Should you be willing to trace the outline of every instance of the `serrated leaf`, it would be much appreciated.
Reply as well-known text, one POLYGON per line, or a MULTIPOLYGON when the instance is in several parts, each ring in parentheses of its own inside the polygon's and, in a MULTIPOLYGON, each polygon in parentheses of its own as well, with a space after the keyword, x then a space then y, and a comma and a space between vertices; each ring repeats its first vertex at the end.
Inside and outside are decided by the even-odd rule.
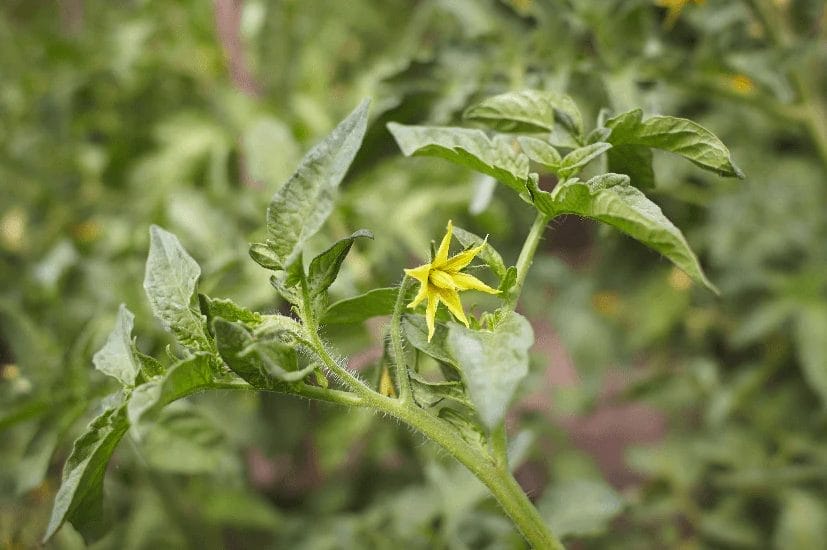
POLYGON ((540 164, 545 167, 550 171, 555 173, 559 167, 562 157, 555 147, 545 141, 531 137, 521 136, 517 138, 522 150, 531 160, 540 164))
POLYGON ((493 177, 521 194, 525 194, 525 181, 528 176, 529 165, 527 156, 514 150, 513 141, 505 136, 496 136, 491 140, 482 130, 446 127, 408 126, 391 122, 387 126, 405 156, 433 156, 445 159, 493 177))
POLYGON ((453 236, 466 248, 470 248, 479 246, 484 244, 477 257, 484 261, 499 279, 504 278, 506 271, 506 267, 500 254, 486 241, 475 234, 462 228, 457 226, 453 226, 453 236))
POLYGON ((393 311, 399 291, 398 288, 389 287, 371 290, 361 295, 341 300, 329 306, 322 317, 322 324, 343 324, 360 323, 371 317, 390 315, 393 311))
POLYGON ((695 255, 681 232, 663 214, 659 207, 636 188, 630 185, 628 176, 617 174, 605 174, 591 179, 587 182, 574 181, 563 184, 551 194, 534 187, 535 207, 552 217, 561 214, 574 214, 593 219, 609 224, 662 254, 693 279, 717 293, 715 286, 706 278, 695 255))
POLYGON ((558 175, 562 178, 568 178, 576 174, 591 161, 613 147, 610 143, 598 142, 575 149, 565 156, 559 163, 558 175))
POLYGON ((218 318, 213 323, 219 352, 227 365, 242 378, 256 388, 272 389, 281 386, 283 382, 299 382, 314 370, 312 366, 299 371, 295 350, 273 339, 259 343, 243 325, 218 318))
POLYGON ((609 171, 628 175, 633 186, 642 189, 650 189, 655 187, 655 177, 653 165, 653 155, 651 149, 644 146, 625 144, 615 145, 607 154, 609 171))
POLYGON ((134 314, 126 308, 125 304, 120 304, 114 327, 110 333, 105 344, 93 357, 93 363, 96 369, 118 380, 125 386, 133 386, 140 371, 140 364, 134 356, 131 333, 134 325, 134 314))
POLYGON ((554 130, 556 119, 562 118, 567 127, 580 137, 583 132, 582 116, 575 103, 569 96, 548 91, 530 90, 521 90, 502 94, 488 98, 466 110, 463 118, 482 121, 501 131, 524 132, 554 130))
POLYGON ((808 385, 820 398, 823 406, 827 409, 827 307, 820 304, 813 304, 803 308, 798 313, 795 326, 795 341, 802 372, 808 385))
POLYGON ((713 133, 691 120, 667 116, 655 116, 642 121, 642 111, 637 109, 620 115, 606 121, 606 127, 613 129, 608 141, 614 145, 636 145, 660 149, 681 155, 700 167, 728 177, 743 177, 741 170, 733 163, 729 150, 713 133))
POLYGON ((150 228, 150 246, 143 285, 153 313, 164 325, 166 329, 171 331, 182 345, 194 350, 211 351, 212 345, 206 334, 205 321, 195 302, 195 292, 197 281, 201 273, 200 268, 193 258, 187 253, 176 236, 153 224, 150 228))
POLYGON ((346 256, 357 238, 374 238, 373 233, 365 229, 360 229, 348 237, 340 240, 312 260, 309 267, 307 280, 309 293, 313 297, 325 291, 335 280, 346 256))
POLYGON ((519 383, 528 374, 528 349, 534 344, 534 334, 530 324, 523 316, 510 311, 491 331, 470 329, 453 322, 448 325, 447 349, 461 370, 466 387, 478 413, 484 424, 490 429, 495 428, 503 419, 519 383))
POLYGON ((127 407, 128 422, 136 429, 142 418, 148 414, 155 413, 169 403, 213 386, 213 373, 209 354, 200 353, 179 361, 170 367, 163 377, 154 379, 138 387, 132 392, 127 407))
POLYGON ((262 316, 258 312, 254 312, 240 306, 228 299, 221 299, 211 298, 203 294, 198 295, 201 312, 206 316, 208 325, 211 326, 212 322, 215 318, 220 317, 231 322, 240 321, 250 326, 254 326, 259 325, 262 321, 262 316))
POLYGON ((124 406, 107 409, 90 423, 85 432, 74 443, 72 451, 64 466, 61 484, 55 497, 51 517, 44 536, 44 542, 48 541, 57 531, 66 520, 82 533, 86 542, 91 542, 101 535, 105 526, 105 520, 103 506, 103 481, 107 464, 119 442, 129 427, 124 406))
POLYGON ((300 253, 305 242, 319 230, 333 209, 336 192, 362 143, 367 126, 369 100, 363 100, 329 135, 306 154, 293 176, 274 194, 267 211, 267 229, 269 236, 267 245, 273 253, 273 258, 282 266, 290 266, 300 253))
POLYGON ((607 529, 611 520, 622 510, 623 502, 620 496, 608 485, 604 481, 581 479, 573 479, 560 481, 549 488, 538 505, 539 510, 558 537, 595 535, 601 533, 607 529))

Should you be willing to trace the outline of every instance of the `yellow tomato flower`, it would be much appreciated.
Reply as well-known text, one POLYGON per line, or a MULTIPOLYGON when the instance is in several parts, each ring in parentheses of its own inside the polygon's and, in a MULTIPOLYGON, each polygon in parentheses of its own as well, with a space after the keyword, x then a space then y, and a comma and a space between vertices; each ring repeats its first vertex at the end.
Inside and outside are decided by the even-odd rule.
POLYGON ((405 269, 405 273, 419 282, 421 286, 418 293, 408 307, 413 309, 427 298, 426 319, 428 330, 428 342, 432 338, 435 331, 435 317, 437 308, 440 302, 444 302, 452 314, 467 327, 468 323, 458 293, 467 290, 476 290, 497 295, 499 291, 488 286, 474 276, 461 272, 484 247, 485 243, 455 255, 449 259, 448 255, 452 234, 452 223, 449 219, 446 231, 435 257, 432 262, 412 269, 405 269))

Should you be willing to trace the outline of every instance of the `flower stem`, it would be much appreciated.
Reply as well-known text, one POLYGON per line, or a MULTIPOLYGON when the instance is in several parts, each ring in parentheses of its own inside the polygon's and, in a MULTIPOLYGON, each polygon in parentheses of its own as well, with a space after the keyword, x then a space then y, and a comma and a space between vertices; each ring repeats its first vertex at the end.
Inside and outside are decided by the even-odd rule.
POLYGON ((402 280, 392 316, 390 330, 390 336, 396 380, 399 390, 399 399, 403 402, 408 402, 411 398, 411 390, 401 333, 401 319, 405 304, 405 298, 410 283, 410 279, 406 274, 402 280))
POLYGON ((517 279, 514 285, 510 290, 507 305, 514 310, 519 299, 526 276, 533 262, 533 259, 544 231, 550 219, 545 213, 538 212, 527 237, 523 245, 516 264, 517 274, 517 279))

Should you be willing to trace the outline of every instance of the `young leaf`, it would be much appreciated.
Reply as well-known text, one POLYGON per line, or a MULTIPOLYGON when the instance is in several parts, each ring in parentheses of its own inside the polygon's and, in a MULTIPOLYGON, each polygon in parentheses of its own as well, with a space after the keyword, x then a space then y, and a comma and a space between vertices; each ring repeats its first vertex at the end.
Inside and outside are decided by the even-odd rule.
POLYGON ((536 138, 521 136, 517 138, 522 150, 529 158, 545 167, 550 171, 556 173, 562 160, 562 157, 555 147, 544 141, 536 138))
POLYGON ((344 324, 359 323, 371 317, 389 315, 393 312, 399 290, 398 288, 384 288, 374 289, 364 294, 354 297, 341 300, 329 306, 322 317, 322 324, 344 324))
MULTIPOLYGON (((294 261, 306 241, 318 231, 333 209, 335 194, 362 143, 367 126, 369 100, 365 100, 321 142, 309 151, 292 177, 274 194, 267 211, 267 230, 270 237, 266 244, 274 254, 268 261, 277 262, 283 269, 294 261)), ((254 254, 255 260, 261 252, 257 247, 254 254)))
POLYGON ((328 249, 313 259, 309 267, 307 280, 311 298, 325 291, 335 280, 343 262, 354 242, 358 238, 365 238, 374 239, 373 234, 368 230, 362 229, 355 232, 349 237, 340 240, 328 249))
POLYGON ((169 403, 213 386, 213 373, 209 355, 203 352, 179 361, 170 367, 163 378, 156 378, 140 386, 133 391, 127 406, 127 413, 129 422, 133 427, 137 427, 142 417, 152 412, 156 412, 169 403))
POLYGON ((262 316, 258 312, 254 312, 240 306, 228 299, 215 299, 199 293, 198 295, 201 312, 207 317, 208 328, 217 316, 229 321, 240 321, 250 326, 254 326, 259 325, 262 321, 262 316))
POLYGON ((429 342, 427 337, 428 333, 425 318, 420 315, 405 315, 402 322, 402 327, 406 340, 414 347, 429 356, 445 364, 458 368, 455 358, 451 356, 447 348, 448 329, 445 324, 440 322, 436 323, 434 335, 429 342))
POLYGON ((482 130, 446 127, 408 126, 391 122, 387 126, 405 156, 433 156, 443 158, 493 177, 521 194, 526 194, 525 181, 528 176, 529 164, 527 156, 514 151, 512 140, 503 136, 496 136, 491 140, 482 130))
POLYGON ((256 388, 273 389, 285 382, 299 382, 314 370, 312 366, 302 370, 298 370, 295 350, 273 339, 263 342, 256 341, 243 325, 218 318, 213 323, 219 352, 226 363, 235 373, 256 388))
POLYGON ((576 174, 586 165, 594 159, 608 150, 612 148, 611 144, 603 142, 597 142, 574 150, 565 156, 559 164, 558 174, 560 178, 568 178, 576 174))
POLYGON ((64 466, 62 480, 55 499, 50 520, 43 539, 44 543, 52 537, 65 521, 69 521, 83 535, 88 543, 100 536, 105 526, 105 519, 103 507, 103 482, 106 466, 119 442, 129 428, 124 405, 114 408, 109 408, 91 422, 85 433, 76 440, 71 453, 64 466))
POLYGON ((134 356, 131 335, 134 323, 134 314, 126 308, 125 304, 120 304, 114 328, 109 335, 105 344, 93 357, 93 363, 96 369, 119 380, 125 386, 134 386, 136 378, 140 370, 140 365, 134 356))
POLYGON ((683 234, 663 214, 659 207, 636 188, 630 185, 628 176, 617 174, 606 174, 593 178, 585 183, 578 181, 569 182, 557 188, 552 195, 534 187, 535 206, 541 211, 551 216, 562 214, 574 214, 607 223, 661 253, 692 278, 717 294, 717 289, 705 276, 695 255, 690 248, 683 234))
POLYGON ((522 132, 553 131, 556 118, 562 118, 566 124, 577 136, 581 136, 583 132, 582 116, 574 101, 567 95, 546 91, 523 90, 501 94, 487 99, 467 109, 464 114, 464 118, 482 121, 501 131, 522 132))
POLYGON ((420 406, 431 407, 436 405, 445 399, 449 399, 467 407, 474 408, 461 381, 457 380, 445 381, 430 381, 425 379, 415 372, 411 371, 409 375, 411 381, 414 398, 420 406))
POLYGON ((150 247, 146 265, 144 288, 154 315, 164 323, 166 330, 171 330, 182 345, 195 350, 209 351, 213 348, 206 334, 205 321, 194 301, 196 284, 201 272, 197 263, 185 250, 176 236, 153 224, 150 228, 150 247))
POLYGON ((275 245, 270 244, 269 241, 266 243, 251 243, 249 250, 249 254, 254 261, 266 269, 275 270, 282 270, 283 268, 281 255, 274 251, 275 245))
POLYGON ((499 279, 504 278, 506 271, 506 267, 500 254, 486 241, 475 234, 468 231, 457 226, 453 226, 453 234, 456 238, 464 247, 470 248, 485 244, 477 256, 484 261, 499 279))
POLYGON ((511 311, 491 331, 470 329, 456 323, 449 323, 447 346, 449 352, 459 366, 471 399, 484 424, 490 429, 495 428, 503 419, 518 384, 528 373, 528 349, 534 344, 534 334, 531 326, 525 318, 511 311))
POLYGON ((637 109, 620 115, 606 121, 606 127, 613 129, 608 141, 614 145, 635 145, 661 149, 683 156, 700 167, 728 177, 743 177, 741 170, 733 163, 729 150, 712 132, 692 121, 681 118, 666 116, 655 116, 643 121, 641 109, 637 109))

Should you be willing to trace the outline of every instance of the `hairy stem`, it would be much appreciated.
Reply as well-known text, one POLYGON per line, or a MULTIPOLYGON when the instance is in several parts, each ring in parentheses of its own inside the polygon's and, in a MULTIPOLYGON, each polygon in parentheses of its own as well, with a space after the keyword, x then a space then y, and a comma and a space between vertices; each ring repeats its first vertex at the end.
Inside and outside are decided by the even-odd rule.
POLYGON ((393 358, 395 369, 396 380, 399 388, 399 398, 403 403, 411 400, 411 389, 402 341, 401 330, 401 319, 404 308, 405 297, 411 280, 405 275, 402 281, 393 312, 390 329, 390 334, 393 358))
POLYGON ((517 278, 516 282, 510 291, 507 305, 514 310, 519 299, 526 276, 533 262, 534 257, 543 233, 550 219, 545 213, 538 212, 527 237, 520 252, 516 265, 517 273, 517 278))

